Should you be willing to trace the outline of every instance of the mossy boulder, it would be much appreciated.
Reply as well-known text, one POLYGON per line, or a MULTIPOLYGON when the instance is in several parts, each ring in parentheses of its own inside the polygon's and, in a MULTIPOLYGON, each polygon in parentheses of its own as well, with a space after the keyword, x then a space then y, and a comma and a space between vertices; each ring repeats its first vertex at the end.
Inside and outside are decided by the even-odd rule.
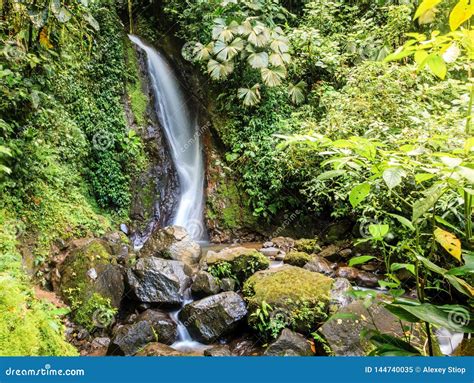
POLYGON ((241 284, 257 271, 267 269, 271 262, 262 254, 259 251, 242 247, 236 247, 234 248, 228 248, 224 249, 219 252, 209 252, 201 262, 201 267, 206 270, 215 277, 220 279, 225 278, 232 278, 241 284))
POLYGON ((115 308, 119 307, 124 290, 124 282, 121 267, 117 264, 117 260, 112 254, 111 248, 105 241, 96 239, 88 242, 81 247, 74 249, 65 259, 58 269, 60 277, 59 282, 59 292, 66 302, 74 306, 79 306, 86 303, 94 295, 99 295, 110 302, 110 305, 115 308))
POLYGON ((302 267, 307 263, 311 261, 312 257, 308 253, 300 251, 292 251, 285 255, 284 262, 285 263, 293 266, 302 267))
POLYGON ((318 245, 318 241, 315 239, 300 239, 295 241, 294 246, 295 249, 300 252, 304 252, 309 254, 313 254, 319 252, 322 248, 318 245))
POLYGON ((318 324, 326 320, 330 296, 330 292, 333 280, 326 276, 297 267, 286 265, 280 268, 261 271, 256 273, 245 282, 243 289, 243 293, 248 303, 249 315, 249 323, 251 327, 257 328, 255 321, 259 319, 254 314, 265 305, 270 305, 269 321, 276 312, 279 317, 284 317, 283 327, 289 327, 301 333, 308 333, 316 328, 318 324))

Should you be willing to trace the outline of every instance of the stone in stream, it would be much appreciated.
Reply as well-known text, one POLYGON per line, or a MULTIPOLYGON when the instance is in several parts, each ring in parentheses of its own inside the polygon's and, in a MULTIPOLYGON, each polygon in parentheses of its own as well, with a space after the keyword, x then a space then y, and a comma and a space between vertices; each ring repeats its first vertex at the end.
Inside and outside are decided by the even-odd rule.
POLYGON ((176 323, 172 320, 168 314, 157 310, 146 310, 137 317, 136 322, 129 324, 116 327, 113 332, 113 337, 109 345, 107 355, 133 355, 139 350, 149 343, 158 341, 165 344, 171 344, 176 341, 178 336, 176 323))
POLYGON ((204 271, 199 271, 196 275, 192 284, 191 289, 193 296, 198 298, 202 298, 210 295, 214 295, 220 292, 221 286, 220 288, 219 280, 208 273, 204 271))
POLYGON ((267 349, 264 353, 265 356, 310 356, 314 355, 311 348, 310 344, 305 337, 288 329, 284 328, 279 337, 272 343, 271 343, 267 349))
POLYGON ((129 287, 127 295, 141 302, 146 303, 162 304, 172 306, 178 306, 184 302, 184 293, 191 283, 191 279, 189 276, 189 270, 187 270, 183 262, 152 257, 140 258, 135 265, 127 270, 127 279, 129 287))
POLYGON ((353 302, 355 298, 354 298, 349 294, 353 290, 350 281, 344 278, 336 278, 333 283, 332 288, 330 292, 330 312, 333 313, 341 308, 346 306, 353 302))
POLYGON ((232 352, 230 350, 229 346, 225 345, 219 345, 205 350, 204 352, 204 356, 217 357, 222 357, 233 356, 232 352))
POLYGON ((287 253, 285 258, 284 259, 284 264, 288 264, 293 266, 302 267, 306 264, 311 261, 312 257, 311 255, 305 252, 299 251, 289 251, 291 252, 287 253))
POLYGON ((374 274, 359 270, 353 267, 339 267, 336 272, 336 276, 341 278, 345 278, 355 283, 359 286, 371 288, 373 287, 377 287, 378 285, 379 278, 374 274))
POLYGON ((304 265, 304 269, 314 272, 320 273, 325 275, 332 276, 334 275, 334 265, 330 264, 325 258, 318 256, 313 256, 311 260, 307 263, 304 265))
MULTIPOLYGON (((345 316, 327 321, 318 331, 324 338, 333 353, 337 356, 365 356, 373 347, 369 342, 361 336, 361 332, 365 330, 376 329, 382 333, 404 339, 405 334, 398 318, 386 309, 381 301, 375 300, 367 309, 365 301, 357 300, 340 309, 337 313, 345 316)), ((411 333, 412 337, 411 343, 416 347, 424 343, 419 336, 418 326, 414 326, 411 333)), ((406 322, 404 325, 410 326, 406 322)))
POLYGON ((185 356, 185 354, 176 350, 169 346, 158 342, 154 342, 146 345, 146 346, 134 355, 139 356, 185 356))
POLYGON ((194 339, 206 344, 210 344, 233 331, 247 315, 247 309, 244 301, 236 292, 223 292, 191 303, 185 306, 179 314, 179 318, 194 339))
MULTIPOLYGON (((257 272, 245 282, 242 290, 246 298, 250 314, 254 313, 261 308, 264 301, 272 307, 272 311, 284 316, 290 321, 294 319, 294 325, 296 330, 304 333, 309 331, 325 320, 329 306, 330 294, 332 279, 321 274, 312 272, 295 266, 285 265, 281 267, 257 272), (303 311, 307 313, 303 318, 297 314, 303 311)), ((254 327, 255 316, 249 315, 249 326, 254 327)))
POLYGON ((237 288, 237 284, 234 278, 223 278, 220 282, 220 286, 222 291, 235 291, 237 288))
POLYGON ((271 242, 273 242, 273 245, 278 248, 284 251, 285 252, 287 252, 294 248, 295 240, 289 237, 276 237, 271 239, 271 242))
POLYGON ((198 243, 194 241, 184 228, 179 226, 169 226, 164 228, 159 228, 154 231, 139 253, 140 257, 148 257, 152 256, 181 261, 190 266, 196 265, 198 263, 201 256, 201 249, 198 243))
POLYGON ((270 247, 266 248, 264 247, 259 250, 261 253, 267 257, 275 257, 279 254, 281 250, 275 247, 270 247))

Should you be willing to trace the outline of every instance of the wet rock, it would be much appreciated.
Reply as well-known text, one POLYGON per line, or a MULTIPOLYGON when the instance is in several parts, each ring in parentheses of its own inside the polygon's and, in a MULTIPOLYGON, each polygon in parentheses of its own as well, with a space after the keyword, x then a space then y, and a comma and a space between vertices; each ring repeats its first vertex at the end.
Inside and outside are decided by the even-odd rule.
POLYGON ((96 239, 86 241, 74 248, 57 268, 54 274, 53 285, 57 291, 68 304, 71 297, 77 301, 86 302, 96 293, 104 298, 109 299, 112 306, 118 309, 124 292, 124 283, 122 269, 117 263, 112 254, 110 246, 104 241, 96 239))
POLYGON ((322 249, 317 255, 326 259, 331 262, 337 262, 342 259, 341 258, 340 251, 340 247, 336 245, 332 244, 322 249))
POLYGON ((355 283, 359 286, 372 288, 378 286, 378 278, 376 275, 363 271, 357 269, 353 267, 340 267, 336 272, 336 276, 341 278, 345 278, 355 283))
POLYGON ((288 252, 292 249, 294 248, 295 240, 289 237, 276 237, 271 240, 273 242, 274 246, 284 251, 284 252, 288 252))
POLYGON ((267 349, 264 354, 266 356, 309 356, 313 355, 310 343, 306 339, 305 337, 288 329, 284 329, 280 335, 267 349))
POLYGON ((108 347, 110 343, 110 338, 106 337, 97 337, 96 339, 95 337, 91 344, 94 348, 108 347))
POLYGON ((167 345, 156 342, 147 344, 143 349, 136 353, 136 356, 184 356, 185 354, 175 350, 167 345))
MULTIPOLYGON (((344 317, 327 321, 318 331, 322 334, 328 345, 332 351, 336 356, 365 356, 372 346, 368 341, 360 336, 361 332, 368 329, 376 329, 382 333, 398 337, 403 339, 404 334, 399 319, 384 308, 382 303, 377 300, 367 308, 366 302, 358 300, 339 310, 337 314, 344 314, 344 317)), ((413 333, 412 344, 419 344, 419 333, 415 327, 413 333)))
POLYGON ((217 357, 225 357, 234 355, 231 353, 229 346, 225 345, 220 345, 205 350, 204 352, 204 356, 217 357))
POLYGON ((149 323, 155 332, 159 342, 166 344, 172 344, 178 339, 177 325, 169 315, 168 313, 159 310, 153 309, 148 309, 140 314, 137 318, 135 322, 145 321, 149 323))
POLYGON ((181 305, 184 301, 184 291, 188 288, 191 283, 191 278, 190 278, 183 262, 152 257, 142 258, 137 261, 136 265, 131 268, 127 269, 127 279, 129 287, 129 295, 140 302, 170 305, 181 305))
POLYGON ((348 248, 344 249, 342 249, 338 254, 342 259, 346 259, 350 258, 353 253, 352 249, 348 248))
POLYGON ((242 247, 229 247, 231 248, 226 248, 218 252, 210 251, 201 259, 200 266, 204 270, 219 266, 219 264, 225 263, 229 264, 233 276, 234 276, 242 283, 256 271, 265 269, 269 267, 270 261, 262 254, 256 250, 242 247))
POLYGON ((139 255, 142 257, 149 257, 154 256, 183 262, 190 266, 196 265, 198 263, 201 256, 201 249, 198 243, 193 240, 183 227, 175 226, 169 226, 162 229, 160 228, 154 231, 149 239, 140 251, 139 255))
MULTIPOLYGON (((295 318, 295 328, 301 332, 308 331, 308 329, 313 328, 325 319, 324 310, 329 306, 329 295, 332 283, 332 279, 325 276, 319 273, 315 273, 298 267, 285 265, 281 267, 262 271, 256 273, 245 282, 242 290, 248 302, 250 315, 255 312, 262 306, 264 301, 274 309, 290 318, 295 318), (299 319, 297 313, 301 310, 312 310, 312 314, 303 319, 299 319)), ((254 317, 249 315, 249 325, 254 325, 253 321, 254 317)))
POLYGON ((224 292, 217 295, 211 296, 189 304, 185 306, 179 315, 180 319, 194 338, 204 343, 209 344, 232 332, 247 314, 247 309, 244 301, 236 292, 224 292))
POLYGON ((223 278, 220 282, 220 286, 222 291, 235 291, 237 287, 237 283, 234 279, 230 278, 223 278))
POLYGON ((248 334, 231 341, 229 344, 230 349, 233 355, 240 356, 251 356, 262 355, 264 351, 258 344, 258 341, 259 340, 248 334))
POLYGON ((299 251, 289 251, 291 252, 287 253, 285 258, 284 259, 284 263, 288 264, 293 266, 302 267, 306 264, 311 261, 312 257, 312 256, 305 252, 299 251))
POLYGON ((352 291, 352 286, 349 280, 342 278, 336 278, 333 283, 330 293, 330 311, 333 313, 343 307, 347 306, 354 301, 354 298, 348 294, 352 291))
POLYGON ((304 269, 314 272, 315 272, 330 276, 333 276, 334 274, 333 266, 324 258, 319 256, 313 256, 313 257, 309 262, 304 265, 304 269))
POLYGON ((270 241, 266 241, 268 242, 263 243, 262 247, 265 248, 269 248, 274 247, 274 243, 270 241))
POLYGON ((126 235, 128 235, 129 231, 128 226, 126 224, 122 223, 121 225, 120 223, 120 230, 126 235))
POLYGON ((108 348, 107 355, 133 355, 150 342, 155 342, 159 341, 168 344, 172 344, 177 338, 177 326, 168 315, 162 312, 151 310, 147 310, 138 317, 136 322, 132 324, 119 326, 113 330, 113 337, 108 348))
POLYGON ((361 269, 368 272, 373 272, 377 271, 377 266, 374 264, 369 264, 371 263, 367 264, 361 265, 361 269))
POLYGON ((220 289, 219 281, 214 277, 210 274, 204 271, 199 271, 196 275, 193 283, 191 288, 193 296, 201 298, 219 293, 220 289))
POLYGON ((263 248, 259 250, 261 253, 267 257, 275 257, 280 253, 280 249, 279 249, 275 247, 266 247, 268 248, 263 248))

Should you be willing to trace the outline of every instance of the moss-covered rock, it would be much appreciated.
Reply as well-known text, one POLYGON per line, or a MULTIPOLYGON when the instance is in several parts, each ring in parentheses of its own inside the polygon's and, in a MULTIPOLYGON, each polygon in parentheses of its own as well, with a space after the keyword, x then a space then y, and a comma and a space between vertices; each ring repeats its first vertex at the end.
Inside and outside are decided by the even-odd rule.
POLYGON ((290 327, 302 333, 307 333, 314 329, 317 325, 326 319, 332 283, 332 279, 318 273, 314 273, 295 266, 284 266, 277 269, 272 269, 258 272, 248 279, 244 285, 243 292, 248 304, 249 313, 249 325, 259 330, 258 322, 262 319, 254 314, 264 306, 268 305, 272 308, 269 317, 269 324, 275 313, 280 317, 284 317, 282 327, 290 327))
POLYGON ((298 239, 300 240, 296 240, 294 244, 294 248, 298 251, 303 252, 310 254, 316 253, 320 251, 321 249, 316 239, 298 239))
POLYGON ((89 314, 98 310, 108 313, 119 307, 124 290, 124 282, 121 268, 117 264, 116 258, 112 254, 109 245, 103 240, 94 239, 77 248, 70 253, 58 269, 60 277, 58 288, 60 294, 67 303, 73 307, 81 324, 87 327, 93 327, 92 319, 89 314))
POLYGON ((242 247, 237 247, 235 248, 228 248, 224 249, 219 252, 209 252, 201 262, 201 266, 207 270, 212 275, 217 278, 233 278, 241 284, 257 271, 267 269, 271 262, 262 254, 256 250, 242 247))
POLYGON ((285 263, 293 266, 302 267, 307 263, 310 262, 312 257, 308 253, 300 251, 292 251, 285 255, 284 262, 285 263))

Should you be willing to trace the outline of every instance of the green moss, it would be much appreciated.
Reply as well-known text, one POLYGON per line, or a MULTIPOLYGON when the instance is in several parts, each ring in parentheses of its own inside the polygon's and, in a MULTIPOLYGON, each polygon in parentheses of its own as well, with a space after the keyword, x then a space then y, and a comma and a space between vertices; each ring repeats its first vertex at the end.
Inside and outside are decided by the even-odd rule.
POLYGON ((60 312, 50 305, 39 301, 35 298, 29 280, 22 270, 21 256, 16 249, 16 235, 18 231, 18 222, 11 219, 11 215, 0 209, 0 341, 0 356, 70 356, 77 355, 76 350, 64 340, 64 328, 59 319, 60 312))
POLYGON ((127 92, 129 96, 131 108, 136 124, 140 126, 146 126, 146 113, 148 102, 148 97, 144 94, 141 81, 140 70, 137 55, 132 45, 127 38, 126 47, 127 62, 129 73, 129 77, 127 83, 127 92))
POLYGON ((285 256, 284 263, 288 264, 293 266, 302 267, 311 260, 312 256, 306 253, 307 252, 297 251, 291 251, 285 256))
POLYGON ((262 254, 256 250, 244 248, 232 248, 225 252, 225 250, 213 256, 207 258, 208 270, 210 274, 218 278, 231 277, 241 284, 257 271, 267 269, 271 262, 262 254))
POLYGON ((110 299, 105 298, 95 292, 86 302, 77 302, 72 305, 73 310, 76 310, 74 314, 74 318, 77 323, 85 327, 88 331, 92 331, 98 327, 105 328, 109 326, 113 323, 117 310, 111 306, 110 299))
POLYGON ((315 239, 301 239, 296 241, 295 242, 295 249, 301 252, 306 252, 304 253, 312 254, 317 252, 321 250, 320 246, 318 245, 318 241, 315 239))
POLYGON ((280 313, 284 313, 294 329, 307 333, 316 327, 318 323, 325 320, 328 306, 330 291, 332 284, 332 279, 321 274, 315 273, 294 266, 286 266, 281 269, 262 271, 257 273, 248 279, 243 288, 243 292, 248 304, 250 314, 249 319, 249 325, 255 326, 253 313, 258 311, 265 302, 280 313))

